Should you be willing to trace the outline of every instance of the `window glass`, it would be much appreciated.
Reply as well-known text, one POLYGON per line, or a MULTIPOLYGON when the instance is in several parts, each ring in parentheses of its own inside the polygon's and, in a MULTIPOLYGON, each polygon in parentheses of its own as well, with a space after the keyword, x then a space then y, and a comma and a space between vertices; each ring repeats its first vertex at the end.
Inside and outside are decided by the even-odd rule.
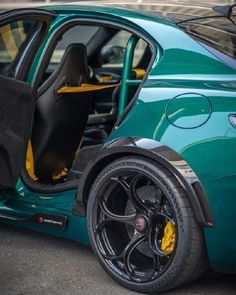
MULTIPOLYGON (((102 61, 102 67, 106 68, 109 67, 123 67, 125 49, 128 41, 132 34, 132 33, 122 30, 121 30, 110 39, 102 49, 101 51, 102 61)), ((146 42, 141 39, 140 39, 137 44, 135 49, 133 63, 133 67, 136 67, 141 59, 145 51, 147 45, 146 42)))
POLYGON ((11 67, 12 67, 20 54, 21 50, 25 47, 23 46, 26 45, 28 36, 31 34, 32 28, 35 24, 35 21, 16 21, 18 22, 11 23, 0 27, 0 74, 9 75, 11 67))
MULTIPOLYGON (((182 28, 194 38, 220 59, 229 65, 235 68, 236 52, 236 24, 225 17, 220 17, 216 18, 212 18, 198 19, 192 21, 188 21, 178 24, 182 28)), ((232 16, 232 20, 236 17, 232 16)))
POLYGON ((57 64, 60 62, 63 55, 66 49, 70 44, 75 43, 81 43, 85 45, 87 45, 92 38, 96 33, 98 31, 99 27, 95 26, 76 25, 65 32, 61 38, 58 42, 51 58, 50 63, 51 64, 57 64))

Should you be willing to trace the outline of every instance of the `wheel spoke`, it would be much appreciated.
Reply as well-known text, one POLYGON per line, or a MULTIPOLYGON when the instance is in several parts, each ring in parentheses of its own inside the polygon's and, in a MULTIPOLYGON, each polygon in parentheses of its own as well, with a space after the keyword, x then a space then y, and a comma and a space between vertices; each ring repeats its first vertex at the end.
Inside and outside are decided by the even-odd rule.
POLYGON ((110 219, 106 219, 102 221, 96 226, 96 228, 94 232, 96 234, 100 233, 105 227, 107 223, 111 221, 110 219))
POLYGON ((136 216, 136 214, 128 215, 119 215, 112 212, 108 209, 105 201, 103 197, 100 197, 98 201, 102 211, 105 215, 106 216, 108 221, 114 221, 126 223, 133 225, 134 225, 134 220, 136 216))
POLYGON ((144 203, 140 198, 137 193, 137 189, 138 183, 142 177, 141 175, 137 175, 132 179, 130 183, 129 190, 128 194, 131 201, 136 210, 143 211, 147 212, 152 213, 152 212, 151 208, 144 203))
POLYGON ((160 256, 155 254, 154 252, 153 254, 153 271, 150 277, 153 278, 156 272, 159 272, 160 268, 160 256))
POLYGON ((158 272, 160 268, 160 256, 154 254, 153 256, 153 260, 154 266, 153 264, 154 274, 157 270, 158 272))
POLYGON ((130 260, 132 252, 136 249, 139 244, 143 242, 146 238, 147 237, 138 233, 135 233, 131 240, 130 241, 125 248, 122 254, 120 255, 122 255, 125 268, 129 276, 132 277, 133 275, 133 270, 131 266, 131 260, 130 260))
POLYGON ((114 261, 115 260, 120 260, 122 259, 122 255, 121 254, 111 253, 113 254, 109 253, 104 253, 106 252, 102 249, 101 248, 101 253, 104 258, 108 260, 114 261))
POLYGON ((120 184, 125 191, 126 193, 133 205, 136 210, 141 211, 151 212, 151 210, 140 198, 137 193, 137 188, 138 182, 144 177, 140 175, 135 175, 137 176, 133 177, 130 183, 130 184, 124 179, 120 177, 114 177, 110 179, 120 184))
POLYGON ((167 256, 167 253, 163 252, 160 248, 158 244, 158 240, 159 230, 160 232, 158 225, 153 225, 151 229, 149 235, 149 243, 150 247, 154 253, 155 254, 162 257, 167 256))
POLYGON ((128 196, 129 186, 129 185, 126 180, 120 177, 113 177, 110 179, 120 184, 126 192, 128 196))
POLYGON ((122 258, 121 255, 115 255, 102 253, 103 257, 108 260, 114 261, 115 260, 120 260, 122 258))

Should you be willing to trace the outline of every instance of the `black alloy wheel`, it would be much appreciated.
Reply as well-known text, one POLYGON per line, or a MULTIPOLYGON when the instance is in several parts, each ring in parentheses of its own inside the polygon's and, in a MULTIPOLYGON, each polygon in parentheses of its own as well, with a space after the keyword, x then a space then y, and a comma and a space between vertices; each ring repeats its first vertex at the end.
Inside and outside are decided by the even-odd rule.
POLYGON ((112 277, 126 287, 140 292, 153 293, 169 289, 191 279, 190 275, 196 278, 196 270, 202 262, 203 244, 202 234, 193 217, 191 221, 196 227, 191 234, 189 228, 185 234, 187 228, 183 229, 187 221, 185 212, 181 212, 181 208, 193 216, 193 213, 183 190, 174 177, 163 167, 142 158, 126 157, 113 162, 104 169, 96 179, 90 194, 87 208, 88 226, 92 246, 101 264, 112 277), (183 267, 182 262, 178 260, 183 256, 183 250, 190 254, 191 249, 190 245, 199 247, 192 252, 196 253, 190 258, 193 263, 191 267, 185 266, 188 270, 183 278, 179 272, 183 267), (183 248, 183 236, 194 234, 198 234, 198 243, 191 242, 185 237, 187 243, 183 248), (180 257, 176 257, 177 251, 182 253, 180 257))

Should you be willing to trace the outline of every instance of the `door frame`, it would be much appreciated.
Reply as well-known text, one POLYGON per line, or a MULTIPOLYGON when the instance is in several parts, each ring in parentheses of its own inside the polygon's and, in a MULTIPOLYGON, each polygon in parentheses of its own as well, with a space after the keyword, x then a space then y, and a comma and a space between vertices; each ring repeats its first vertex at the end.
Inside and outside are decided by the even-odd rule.
POLYGON ((30 20, 40 21, 41 23, 40 27, 33 33, 32 39, 28 42, 26 48, 23 49, 28 53, 22 55, 18 61, 18 65, 16 69, 15 77, 13 77, 17 80, 24 81, 26 79, 28 70, 30 70, 30 66, 32 61, 34 57, 37 53, 37 49, 39 48, 42 41, 46 35, 53 20, 56 16, 55 12, 51 12, 47 10, 41 9, 34 9, 28 8, 30 9, 20 9, 8 11, 0 15, 0 25, 1 27, 7 24, 11 23, 15 21, 21 20, 24 18, 30 20))
MULTIPOLYGON (((63 18, 61 24, 53 31, 51 36, 48 42, 45 52, 41 57, 41 61, 40 66, 37 70, 36 74, 32 76, 32 82, 34 87, 37 87, 46 69, 52 53, 59 37, 71 27, 75 25, 83 24, 88 25, 104 25, 108 27, 125 30, 130 32, 136 35, 141 38, 148 43, 152 52, 152 56, 148 65, 146 73, 136 92, 134 96, 129 103, 122 114, 117 118, 117 121, 114 126, 118 126, 122 122, 124 118, 132 107, 137 98, 140 91, 144 84, 147 79, 149 71, 150 71, 158 52, 158 45, 154 38, 146 32, 146 34, 131 26, 127 20, 126 24, 118 20, 114 21, 107 20, 104 15, 104 19, 96 19, 92 17, 85 18, 84 14, 80 16, 78 11, 78 15, 71 17, 71 13, 68 13, 68 18, 63 18)), ((72 180, 65 183, 61 183, 53 185, 50 185, 38 183, 31 178, 28 173, 25 166, 24 166, 22 170, 21 177, 22 184, 28 188, 33 192, 38 193, 56 193, 74 189, 77 189, 80 180, 72 180)), ((59 11, 58 14, 63 14, 63 11, 59 11)))
POLYGON ((30 100, 25 104, 28 105, 28 109, 23 113, 22 122, 16 122, 8 128, 2 130, 1 136, 3 141, 1 145, 2 153, 2 163, 6 170, 6 178, 3 177, 1 186, 9 188, 15 186, 21 174, 22 166, 25 160, 27 143, 30 137, 33 118, 33 112, 35 101, 35 88, 25 81, 33 59, 36 55, 37 51, 48 31, 51 25, 52 20, 55 18, 55 14, 56 13, 41 9, 20 9, 16 10, 8 11, 0 15, 0 27, 13 24, 18 21, 38 21, 38 25, 32 33, 33 34, 26 37, 26 44, 22 43, 21 50, 17 52, 16 56, 12 64, 14 65, 13 72, 6 74, 1 74, 3 91, 5 94, 2 99, 2 110, 4 115, 2 118, 2 125, 6 127, 11 120, 12 115, 17 107, 22 102, 19 101, 23 96, 25 103, 28 99, 30 100), (14 100, 13 104, 15 109, 11 110, 7 108, 8 93, 10 96, 11 90, 14 96, 14 100), (13 152, 11 140, 12 142, 17 137, 17 144, 15 148, 19 148, 19 153, 13 152), (23 124, 23 130, 17 127, 16 124, 23 124), (9 120, 5 119, 9 116, 9 120), (14 174, 13 171, 17 171, 14 174))

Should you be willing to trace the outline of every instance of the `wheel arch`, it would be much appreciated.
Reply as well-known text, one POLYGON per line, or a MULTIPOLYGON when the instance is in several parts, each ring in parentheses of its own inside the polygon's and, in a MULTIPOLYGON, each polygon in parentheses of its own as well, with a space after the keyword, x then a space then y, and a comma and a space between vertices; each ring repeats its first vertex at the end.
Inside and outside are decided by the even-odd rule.
POLYGON ((162 165, 172 173, 183 187, 189 197, 197 222, 203 226, 213 226, 214 222, 210 206, 209 205, 207 197, 201 184, 197 176, 186 161, 177 153, 172 149, 154 140, 145 138, 135 137, 123 137, 106 144, 100 152, 99 151, 93 160, 92 158, 86 167, 81 178, 77 195, 73 208, 73 214, 75 215, 86 216, 86 207, 91 187, 98 174, 111 162, 121 157, 128 156, 141 156, 150 160, 152 160, 162 165))

